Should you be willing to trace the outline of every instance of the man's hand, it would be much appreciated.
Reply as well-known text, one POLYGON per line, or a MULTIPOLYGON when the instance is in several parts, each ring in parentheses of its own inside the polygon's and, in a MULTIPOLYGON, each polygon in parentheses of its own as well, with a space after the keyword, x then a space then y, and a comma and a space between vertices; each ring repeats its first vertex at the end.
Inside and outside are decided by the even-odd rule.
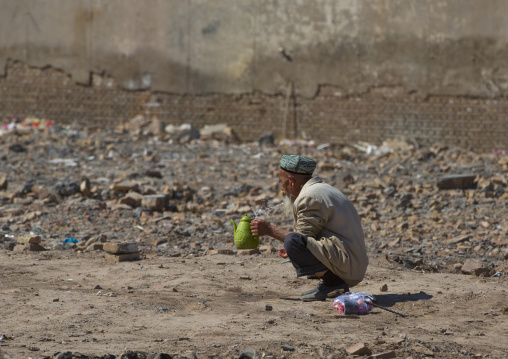
POLYGON ((280 248, 278 252, 279 256, 281 256, 283 258, 288 258, 288 256, 286 251, 283 247, 281 250, 280 248))
POLYGON ((276 227, 270 223, 260 218, 256 218, 251 221, 251 231, 254 236, 263 236, 265 235, 274 238, 283 243, 285 236, 292 232, 285 231, 280 229, 276 227))
POLYGON ((256 218, 251 221, 251 231, 254 236, 258 236, 269 235, 271 234, 270 227, 270 223, 262 219, 256 218))

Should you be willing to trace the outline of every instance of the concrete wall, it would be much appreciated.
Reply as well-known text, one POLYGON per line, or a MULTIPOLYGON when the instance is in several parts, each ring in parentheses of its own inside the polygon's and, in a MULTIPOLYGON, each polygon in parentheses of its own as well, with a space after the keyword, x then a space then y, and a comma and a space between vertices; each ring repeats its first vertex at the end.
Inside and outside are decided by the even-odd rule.
POLYGON ((336 141, 365 140, 377 142, 390 137, 413 137, 426 142, 443 141, 481 148, 506 146, 499 134, 506 126, 506 97, 508 89, 508 1, 497 0, 213 0, 0 0, 0 63, 4 68, 4 79, 0 79, 0 116, 35 115, 66 121, 77 119, 101 123, 122 121, 144 110, 155 94, 161 103, 159 115, 171 123, 192 122, 196 124, 224 122, 235 123, 246 140, 270 130, 280 135, 301 136, 304 131, 310 137, 336 141), (484 133, 485 122, 494 127, 492 138, 477 139, 469 133, 484 133), (253 119, 260 127, 243 132, 253 119), (452 112, 458 102, 470 110, 452 112), (464 126, 473 126, 473 132, 465 132, 464 126), (322 133, 324 125, 335 128, 322 133))
POLYGON ((373 87, 396 85, 423 95, 436 94, 475 96, 505 96, 508 89, 508 20, 508 3, 504 0, 274 0, 55 0, 0 0, 0 64, 4 64, 8 58, 20 60, 31 66, 54 66, 68 73, 78 82, 88 84, 91 72, 110 74, 125 89, 147 89, 177 93, 247 93, 257 90, 270 94, 283 92, 289 82, 294 82, 297 95, 313 97, 322 83, 337 86, 346 94, 362 93, 373 87))

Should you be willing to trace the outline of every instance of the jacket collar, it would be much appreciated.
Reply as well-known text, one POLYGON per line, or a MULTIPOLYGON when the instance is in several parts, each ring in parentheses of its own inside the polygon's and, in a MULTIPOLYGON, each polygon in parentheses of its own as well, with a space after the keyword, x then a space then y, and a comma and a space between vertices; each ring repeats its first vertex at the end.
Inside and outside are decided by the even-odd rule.
POLYGON ((313 185, 318 183, 322 183, 323 181, 320 177, 316 176, 314 177, 313 177, 305 183, 301 190, 299 195, 303 192, 309 187, 313 185))

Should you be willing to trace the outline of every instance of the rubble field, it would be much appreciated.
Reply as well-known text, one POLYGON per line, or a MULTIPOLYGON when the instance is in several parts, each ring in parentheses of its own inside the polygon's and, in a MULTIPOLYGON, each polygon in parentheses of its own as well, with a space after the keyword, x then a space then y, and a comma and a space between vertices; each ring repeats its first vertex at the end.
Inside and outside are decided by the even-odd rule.
POLYGON ((499 149, 486 154, 439 144, 424 148, 416 143, 391 140, 379 146, 363 143, 323 144, 307 140, 276 140, 268 133, 255 142, 242 144, 227 125, 195 129, 190 126, 166 126, 160 121, 139 116, 114 129, 89 128, 81 124, 61 125, 35 119, 13 119, 0 133, 0 359, 34 358, 120 358, 124 359, 169 358, 504 358, 508 357, 508 236, 507 205, 508 155, 499 149), (298 295, 318 284, 314 279, 297 278, 291 264, 276 254, 282 243, 262 236, 258 250, 238 250, 234 247, 232 219, 237 223, 245 215, 262 217, 289 231, 293 220, 281 211, 282 195, 277 178, 279 157, 285 153, 297 153, 314 158, 318 163, 315 174, 342 191, 354 204, 362 218, 370 262, 365 280, 350 290, 375 295, 375 305, 368 315, 338 315, 332 301, 301 303, 298 295))

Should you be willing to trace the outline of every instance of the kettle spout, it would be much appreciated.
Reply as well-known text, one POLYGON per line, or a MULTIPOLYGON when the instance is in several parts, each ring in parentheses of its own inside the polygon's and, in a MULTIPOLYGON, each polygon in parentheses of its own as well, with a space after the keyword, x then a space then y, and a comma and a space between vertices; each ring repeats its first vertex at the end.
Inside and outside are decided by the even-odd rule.
POLYGON ((235 220, 231 220, 231 224, 232 223, 234 228, 234 232, 238 231, 237 230, 237 226, 235 222, 233 221, 235 220))

